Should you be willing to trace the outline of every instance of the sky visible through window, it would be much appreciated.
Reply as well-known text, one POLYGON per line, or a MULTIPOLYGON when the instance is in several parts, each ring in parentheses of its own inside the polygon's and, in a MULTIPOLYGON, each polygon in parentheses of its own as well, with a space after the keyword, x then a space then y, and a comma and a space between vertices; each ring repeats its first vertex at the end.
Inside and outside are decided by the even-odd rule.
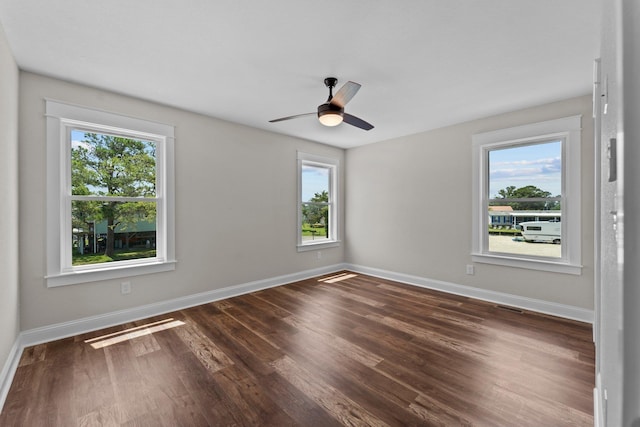
POLYGON ((329 168, 304 165, 302 167, 302 202, 310 201, 310 199, 314 197, 315 193, 321 193, 324 191, 329 191, 329 175, 330 171, 329 168))
POLYGON ((89 144, 83 142, 85 132, 79 131, 75 129, 71 131, 71 145, 72 149, 76 149, 79 147, 89 148, 89 144))
POLYGON ((561 195, 562 187, 562 141, 552 141, 543 143, 492 150, 489 153, 489 197, 494 199, 500 190, 512 185, 518 188, 532 184, 542 190, 550 192, 552 196, 561 195))

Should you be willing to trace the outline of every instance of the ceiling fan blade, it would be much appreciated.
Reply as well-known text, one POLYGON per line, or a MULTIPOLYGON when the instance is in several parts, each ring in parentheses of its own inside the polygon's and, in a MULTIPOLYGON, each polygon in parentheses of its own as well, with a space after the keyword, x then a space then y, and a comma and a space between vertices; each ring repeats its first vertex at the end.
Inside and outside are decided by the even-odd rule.
POLYGON ((342 108, 353 98, 360 88, 361 86, 360 84, 350 81, 348 81, 339 89, 333 97, 330 102, 331 104, 336 105, 342 108))
POLYGON ((316 111, 311 113, 307 113, 290 116, 280 118, 271 120, 268 122, 273 123, 288 120, 306 116, 311 115, 317 115, 316 111))
POLYGON ((375 127, 374 126, 367 122, 357 117, 347 113, 343 113, 343 121, 351 125, 367 131, 372 129, 375 127))

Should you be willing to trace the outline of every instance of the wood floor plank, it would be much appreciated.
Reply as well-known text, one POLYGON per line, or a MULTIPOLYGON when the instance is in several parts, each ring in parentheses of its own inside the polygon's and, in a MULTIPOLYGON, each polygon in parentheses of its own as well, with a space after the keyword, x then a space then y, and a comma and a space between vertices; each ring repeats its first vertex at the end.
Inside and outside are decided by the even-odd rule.
POLYGON ((342 271, 203 305, 31 347, 24 351, 0 417, 0 426, 358 426, 589 426, 593 424, 594 350, 590 325, 521 310, 507 310, 495 304, 346 271, 342 271))
MULTIPOLYGON (((272 368, 267 363, 282 356, 282 353, 276 348, 260 337, 253 333, 242 324, 235 319, 223 313, 215 313, 215 327, 211 328, 203 329, 210 339, 216 343, 227 355, 236 364, 240 363, 249 367, 247 368, 265 374, 272 372, 272 368)), ((206 315, 201 314, 199 319, 206 315)))
POLYGON ((200 410, 199 406, 194 400, 178 373, 174 368, 174 363, 159 351, 136 358, 141 375, 146 379, 147 386, 156 406, 154 413, 161 416, 164 425, 175 425, 177 420, 184 425, 195 426, 201 426, 208 425, 200 410))
MULTIPOLYGON (((74 352, 72 365, 73 369, 73 396, 74 418, 81 419, 92 413, 102 413, 104 407, 113 407, 116 402, 114 391, 112 386, 105 352, 100 351, 96 351, 90 346, 74 342, 73 348, 74 352), (86 399, 85 396, 92 396, 92 399, 86 399)), ((113 411, 109 411, 109 418, 113 413, 113 411)))
POLYGON ((25 349, 19 363, 19 366, 25 366, 33 363, 40 362, 44 360, 46 356, 46 344, 39 344, 41 345, 36 345, 25 349))
POLYGON ((334 418, 309 396, 303 393, 292 384, 276 372, 259 379, 262 386, 270 391, 270 396, 274 403, 294 421, 296 425, 310 427, 330 427, 343 425, 335 418, 334 418))
POLYGON ((305 369, 316 379, 330 386, 343 391, 347 391, 351 399, 380 419, 388 418, 395 420, 395 424, 408 425, 415 424, 417 420, 410 414, 396 410, 395 406, 404 410, 415 397, 416 393, 390 378, 382 375, 372 369, 381 359, 377 359, 375 363, 369 363, 374 359, 370 357, 365 359, 366 364, 362 363, 362 352, 353 352, 353 346, 346 348, 341 348, 330 340, 323 339, 313 329, 304 327, 298 335, 298 341, 287 347, 287 355, 296 362, 304 365, 305 369), (340 366, 341 370, 327 369, 327 366, 340 366))
MULTIPOLYGON (((135 339, 127 340, 133 348, 135 354, 138 356, 144 355, 152 352, 160 350, 160 348, 152 333, 150 333, 150 328, 142 327, 138 336, 135 336, 135 339)), ((131 323, 125 324, 125 328, 129 328, 140 327, 141 322, 137 322, 135 323, 131 323)))
POLYGON ((241 368, 235 367, 230 367, 215 374, 214 379, 239 406, 244 416, 250 425, 273 426, 291 426, 296 424, 295 420, 290 417, 282 408, 275 404, 270 394, 265 393, 259 380, 253 376, 245 374, 241 372, 231 372, 234 370, 241 370, 241 368))
POLYGON ((214 373, 217 371, 233 364, 233 362, 222 350, 203 333, 195 323, 188 322, 182 327, 176 328, 175 332, 208 371, 214 373))
POLYGON ((138 367, 138 362, 134 351, 127 341, 109 346, 104 348, 107 364, 107 368, 110 378, 110 382, 116 401, 117 414, 116 414, 118 422, 124 423, 137 418, 146 414, 153 413, 157 406, 149 394, 150 390, 145 380, 138 367))
MULTIPOLYGON (((198 358, 172 329, 156 337, 164 351, 172 368, 166 368, 172 371, 179 380, 187 394, 189 399, 193 401, 194 405, 205 420, 205 425, 213 426, 218 425, 249 425, 241 412, 239 407, 207 370, 198 358)), ((173 421, 175 425, 190 425, 178 419, 173 421)), ((176 318, 181 316, 177 313, 172 313, 176 318)), ((159 376, 160 381, 163 376, 159 376)))
POLYGON ((274 362, 274 366, 277 372, 291 383, 302 392, 315 401, 344 425, 353 426, 388 426, 383 421, 377 418, 363 408, 340 391, 321 381, 311 375, 302 368, 293 360, 286 356, 274 362))
POLYGON ((373 367, 383 360, 383 358, 341 337, 328 332, 314 323, 294 315, 292 315, 282 320, 295 327, 298 331, 306 333, 313 336, 317 340, 326 344, 336 351, 346 355, 364 366, 373 367))

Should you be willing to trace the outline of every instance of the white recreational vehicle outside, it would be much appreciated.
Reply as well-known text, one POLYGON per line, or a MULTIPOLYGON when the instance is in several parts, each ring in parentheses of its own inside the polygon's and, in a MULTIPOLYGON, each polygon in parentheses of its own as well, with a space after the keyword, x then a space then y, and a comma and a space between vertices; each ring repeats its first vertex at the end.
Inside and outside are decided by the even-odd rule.
POLYGON ((542 242, 560 244, 561 242, 561 222, 549 221, 529 221, 527 222, 523 222, 517 225, 521 232, 523 239, 527 242, 542 242))

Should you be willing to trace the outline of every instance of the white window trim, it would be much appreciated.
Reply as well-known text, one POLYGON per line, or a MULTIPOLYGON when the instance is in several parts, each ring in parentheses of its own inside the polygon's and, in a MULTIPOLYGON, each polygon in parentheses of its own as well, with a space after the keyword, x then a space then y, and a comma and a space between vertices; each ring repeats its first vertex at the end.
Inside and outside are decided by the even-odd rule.
POLYGON ((473 151, 472 178, 473 182, 472 195, 472 261, 497 265, 571 274, 580 275, 582 270, 581 259, 581 133, 581 116, 577 115, 553 120, 473 135, 472 140, 473 151), (563 140, 563 153, 562 256, 558 259, 488 252, 487 218, 488 150, 519 144, 539 142, 551 139, 563 140))
POLYGON ((297 154, 297 208, 298 212, 297 217, 297 251, 302 252, 340 246, 339 234, 340 226, 338 219, 339 200, 338 187, 338 176, 339 160, 337 159, 324 157, 298 151, 297 154), (331 206, 329 213, 330 235, 328 240, 320 241, 308 241, 303 243, 301 226, 302 222, 302 213, 301 209, 302 201, 302 170, 303 164, 313 165, 322 167, 326 167, 330 169, 329 184, 329 202, 331 206))
POLYGON ((174 126, 121 115, 53 100, 46 99, 47 142, 46 251, 47 266, 45 279, 48 287, 53 287, 175 270, 175 257, 174 190, 174 126), (67 253, 70 246, 70 181, 70 147, 68 143, 69 133, 72 128, 88 128, 97 132, 101 131, 149 139, 159 143, 156 153, 157 177, 157 242, 158 256, 154 258, 72 267, 67 253))

